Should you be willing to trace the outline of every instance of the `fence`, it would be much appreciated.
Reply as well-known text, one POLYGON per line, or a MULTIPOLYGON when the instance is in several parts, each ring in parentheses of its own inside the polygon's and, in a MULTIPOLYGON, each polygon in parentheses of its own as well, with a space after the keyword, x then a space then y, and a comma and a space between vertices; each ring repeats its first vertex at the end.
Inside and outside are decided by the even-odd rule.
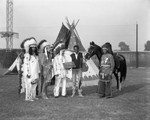
MULTIPOLYGON (((18 54, 16 53, 19 52, 22 50, 18 49, 14 49, 11 51, 10 52, 6 52, 6 50, 5 49, 1 49, 0 52, 0 68, 9 68, 16 58, 18 54)), ((127 66, 130 67, 136 67, 137 63, 136 56, 136 52, 132 51, 126 52, 128 51, 117 51, 117 53, 121 54, 126 58, 127 66)), ((144 52, 138 52, 138 67, 150 67, 150 52, 142 51, 144 52)), ((96 57, 94 55, 93 60, 97 66, 99 63, 96 57)))
MULTIPOLYGON (((127 64, 128 67, 137 67, 138 64, 138 67, 150 67, 150 52, 142 51, 144 52, 138 52, 138 61, 136 58, 136 52, 132 51, 126 52, 128 51, 122 51, 124 52, 120 51, 115 52, 117 51, 114 52, 121 54, 125 57, 127 64)), ((95 55, 93 58, 93 60, 97 66, 99 63, 99 62, 96 57, 95 55)))
POLYGON ((146 51, 140 52, 138 52, 138 61, 136 58, 136 52, 131 52, 133 51, 129 52, 122 52, 120 51, 116 53, 122 54, 126 59, 127 65, 127 66, 132 67, 137 67, 138 64, 138 67, 150 67, 150 52, 146 51))

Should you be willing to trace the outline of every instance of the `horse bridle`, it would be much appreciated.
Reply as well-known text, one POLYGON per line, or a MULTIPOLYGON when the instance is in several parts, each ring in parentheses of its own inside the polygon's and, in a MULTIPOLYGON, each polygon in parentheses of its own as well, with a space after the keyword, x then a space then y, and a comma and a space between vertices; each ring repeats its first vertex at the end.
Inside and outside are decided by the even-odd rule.
MULTIPOLYGON (((89 52, 86 52, 90 55, 93 54, 94 50, 92 50, 92 52, 87 51, 89 52)), ((96 47, 94 45, 90 45, 90 49, 92 47, 96 47)))

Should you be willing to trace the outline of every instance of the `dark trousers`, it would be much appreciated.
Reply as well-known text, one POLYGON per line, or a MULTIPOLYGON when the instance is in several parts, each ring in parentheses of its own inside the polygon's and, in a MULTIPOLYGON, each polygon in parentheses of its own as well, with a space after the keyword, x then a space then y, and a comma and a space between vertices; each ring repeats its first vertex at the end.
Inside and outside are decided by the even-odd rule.
POLYGON ((98 93, 103 96, 112 96, 111 82, 112 81, 107 82, 101 81, 99 81, 98 86, 98 93))

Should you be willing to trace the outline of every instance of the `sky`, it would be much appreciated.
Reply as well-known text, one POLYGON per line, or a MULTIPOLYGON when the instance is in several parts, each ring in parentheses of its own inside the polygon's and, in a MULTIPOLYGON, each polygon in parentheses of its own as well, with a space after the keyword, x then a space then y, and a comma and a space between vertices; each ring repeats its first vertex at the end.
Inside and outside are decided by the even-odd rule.
MULTIPOLYGON (((74 20, 75 22, 79 21, 76 27, 82 43, 86 50, 89 46, 89 43, 92 41, 101 46, 106 42, 111 42, 113 50, 117 50, 119 42, 123 41, 129 46, 132 51, 136 51, 135 25, 138 24, 139 28, 138 33, 139 33, 138 40, 138 47, 139 51, 144 51, 144 45, 150 38, 150 0, 13 0, 13 31, 19 33, 19 38, 14 38, 13 43, 13 48, 20 48, 20 43, 25 39, 29 37, 35 37, 38 42, 43 39, 46 39, 52 45, 56 39, 62 24, 62 22, 66 25, 66 16, 71 24, 74 20)), ((0 31, 6 31, 6 0, 0 0, 0 31)), ((6 48, 6 42, 4 38, 0 38, 1 42, 0 48, 6 48)))

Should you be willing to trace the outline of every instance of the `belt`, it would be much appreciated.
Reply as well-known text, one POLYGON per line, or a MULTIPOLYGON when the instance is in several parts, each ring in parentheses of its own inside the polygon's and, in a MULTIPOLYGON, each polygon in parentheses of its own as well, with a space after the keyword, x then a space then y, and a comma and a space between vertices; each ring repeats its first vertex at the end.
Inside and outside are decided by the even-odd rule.
POLYGON ((101 67, 110 67, 110 65, 101 65, 101 67))

